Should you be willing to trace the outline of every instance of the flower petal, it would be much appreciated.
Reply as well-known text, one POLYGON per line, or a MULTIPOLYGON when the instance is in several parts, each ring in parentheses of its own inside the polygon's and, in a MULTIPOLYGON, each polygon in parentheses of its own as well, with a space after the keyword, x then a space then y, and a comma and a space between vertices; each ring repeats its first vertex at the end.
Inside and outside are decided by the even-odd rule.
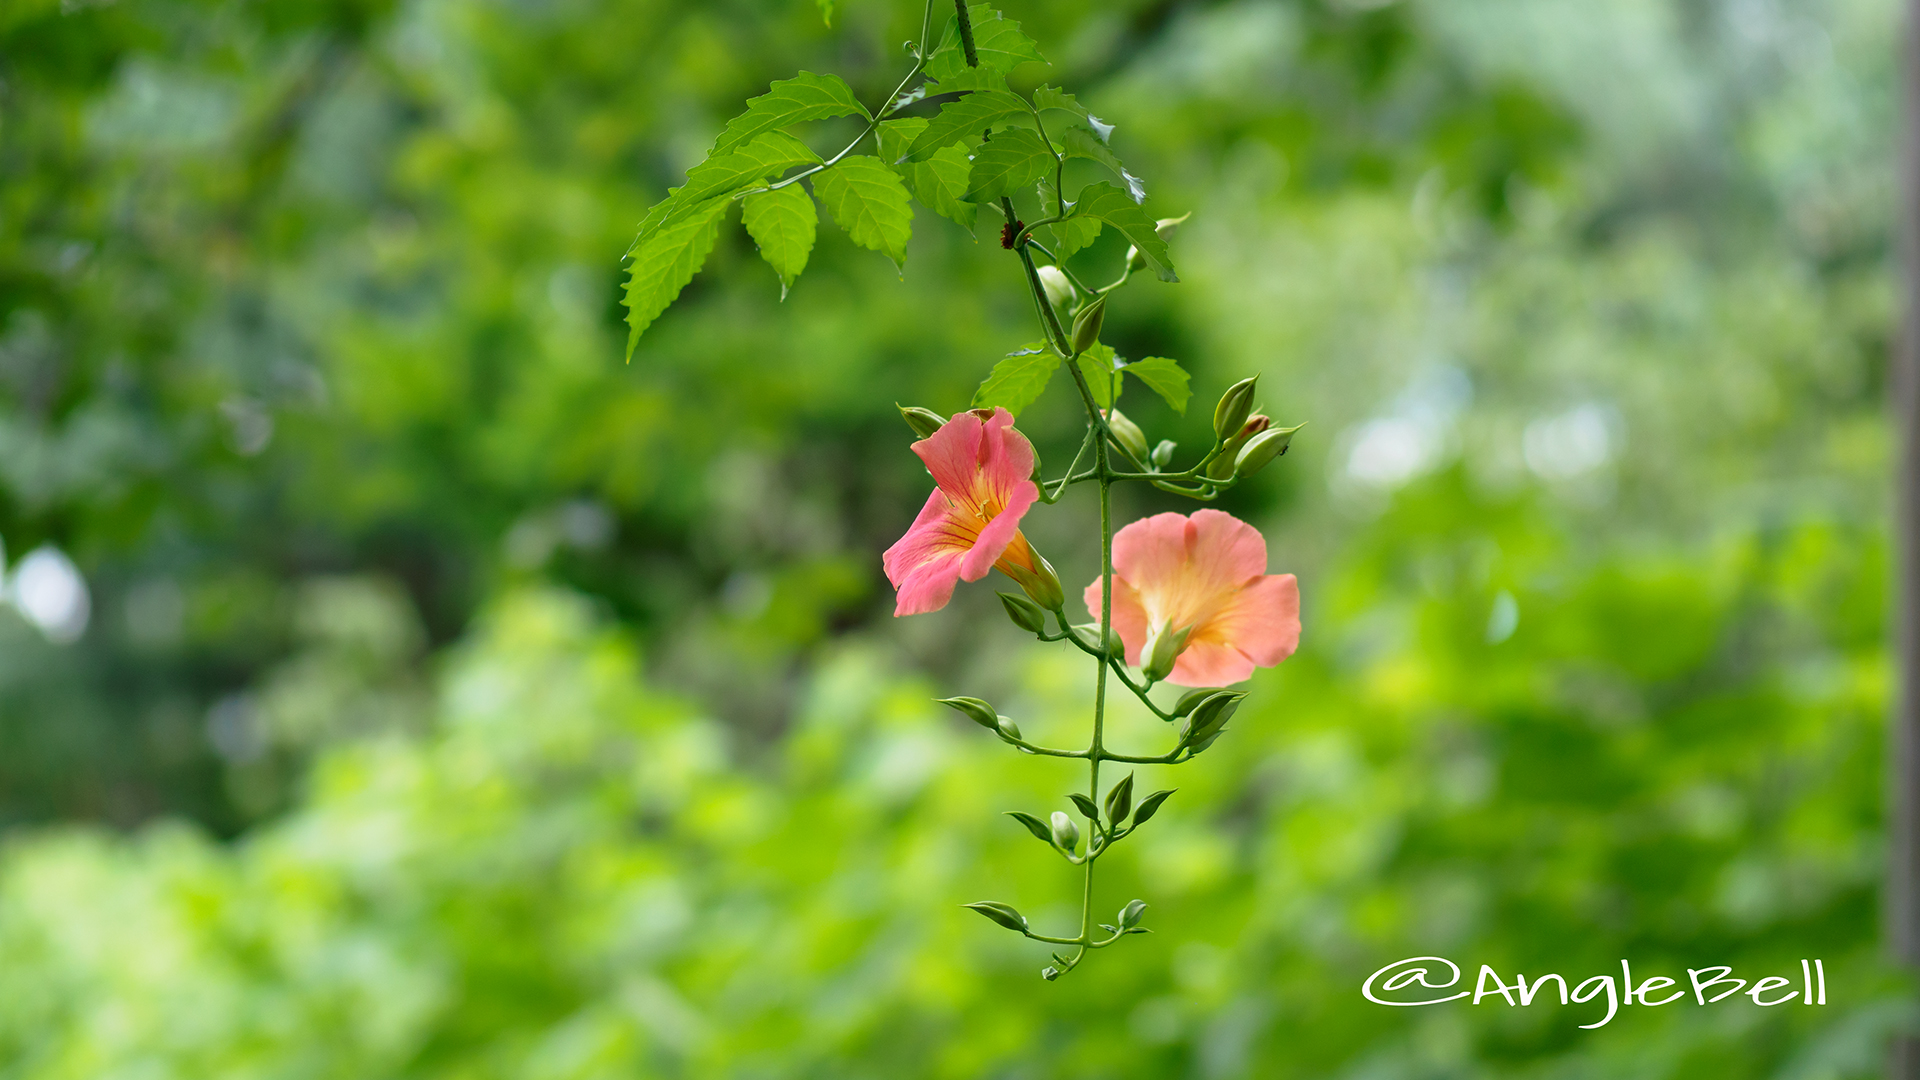
POLYGON ((971 493, 979 466, 979 458, 984 426, 978 417, 967 411, 955 415, 930 436, 911 444, 910 449, 922 459, 940 489, 956 500, 966 498, 971 493))
POLYGON ((1179 626, 1199 623, 1214 615, 1240 585, 1264 574, 1266 563, 1265 540, 1256 529, 1219 510, 1197 510, 1191 517, 1166 512, 1130 524, 1114 535, 1115 571, 1138 589, 1150 619, 1179 626))
MULTIPOLYGON (((1128 582, 1116 576, 1113 582, 1114 611, 1112 625, 1124 644, 1126 662, 1138 666, 1148 631, 1148 618, 1138 593, 1128 582)), ((1097 579, 1084 590, 1083 599, 1096 624, 1101 618, 1101 582, 1097 579)))
POLYGON ((1297 649, 1301 631, 1299 591, 1295 575, 1265 575, 1239 591, 1227 605, 1194 631, 1195 640, 1229 645, 1243 654, 1254 664, 1261 667, 1275 666, 1290 656, 1297 649))
POLYGON ((1021 518, 1038 499, 1038 487, 1029 480, 1023 479, 1020 486, 1013 489, 1006 505, 980 532, 961 569, 961 577, 968 581, 976 581, 985 575, 1000 558, 1018 532, 1021 518))
POLYGON ((978 481, 981 486, 980 494, 1006 512, 1011 512, 1017 494, 1023 490, 1032 491, 1037 497, 1037 489, 1031 478, 1034 472, 1035 456, 1031 443, 1025 436, 1013 427, 1014 419, 1009 410, 997 407, 985 425, 981 448, 978 481))
POLYGON ((1191 642, 1180 655, 1166 681, 1173 684, 1192 687, 1223 686, 1248 679, 1252 674, 1256 665, 1247 656, 1231 646, 1211 641, 1191 642))
POLYGON ((906 533, 883 554, 883 567, 898 593, 895 616, 937 611, 949 601, 962 564, 978 539, 971 515, 956 511, 942 491, 935 489, 906 533))

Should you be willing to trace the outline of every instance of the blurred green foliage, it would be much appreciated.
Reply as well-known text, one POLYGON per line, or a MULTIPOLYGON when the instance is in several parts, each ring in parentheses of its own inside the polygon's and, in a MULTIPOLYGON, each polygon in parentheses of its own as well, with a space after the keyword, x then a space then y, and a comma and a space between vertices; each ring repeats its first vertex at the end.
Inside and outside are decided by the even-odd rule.
MULTIPOLYGON (((411 0, 407 2, 38 2, 0 10, 0 527, 19 611, 22 557, 47 545, 72 557, 91 593, 91 622, 69 645, 0 609, 0 1076, 1867 1076, 1905 1001, 1876 963, 1885 582, 1883 506, 1894 5, 1884 0, 1052 3, 1011 6, 1168 213, 1196 211, 1175 241, 1182 285, 1134 284, 1106 324, 1121 353, 1180 358, 1202 401, 1253 370, 1277 419, 1310 421, 1287 458, 1229 499, 1304 583, 1306 641, 1237 718, 1099 886, 1106 910, 1142 896, 1155 934, 1120 945, 1094 977, 1040 983, 1041 951, 954 905, 991 896, 1052 919, 1078 900, 1003 809, 1058 809, 1069 775, 1004 749, 929 699, 983 691, 1037 737, 1072 728, 1089 673, 1069 656, 1015 643, 983 588, 938 614, 894 623, 877 561, 926 492, 893 402, 960 409, 995 358, 1036 335, 1004 254, 921 214, 904 273, 827 229, 790 299, 737 229, 624 368, 616 284, 633 225, 748 97, 800 69, 841 71, 868 100, 891 86, 919 12, 863 0, 837 5, 831 30, 804 0, 411 0), (1359 981, 1389 960, 1434 952, 1506 972, 1682 974, 1689 965, 1791 975, 1802 956, 1826 959, 1833 1006, 1630 1009, 1596 1032, 1584 1007, 1382 1009, 1359 999, 1359 981)), ((1096 566, 1074 495, 1028 530, 1073 585, 1096 566)), ((1060 387, 1021 417, 1056 468, 1079 437, 1060 387)), ((1204 426, 1138 394, 1126 407, 1150 436, 1198 443, 1204 426)), ((1075 263, 1108 274, 1124 249, 1106 236, 1075 263)), ((1125 714, 1122 737, 1154 740, 1150 719, 1125 714)), ((1177 508, 1144 495, 1120 516, 1177 508)))

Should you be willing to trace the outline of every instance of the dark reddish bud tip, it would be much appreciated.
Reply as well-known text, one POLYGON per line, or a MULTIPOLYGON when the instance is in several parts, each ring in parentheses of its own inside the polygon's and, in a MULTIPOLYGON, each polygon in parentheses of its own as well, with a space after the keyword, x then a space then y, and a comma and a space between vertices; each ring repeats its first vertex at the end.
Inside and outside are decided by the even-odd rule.
POLYGON ((1004 224, 1001 236, 1002 247, 1009 250, 1013 249, 1015 239, 1024 227, 1024 222, 1016 219, 1004 224))

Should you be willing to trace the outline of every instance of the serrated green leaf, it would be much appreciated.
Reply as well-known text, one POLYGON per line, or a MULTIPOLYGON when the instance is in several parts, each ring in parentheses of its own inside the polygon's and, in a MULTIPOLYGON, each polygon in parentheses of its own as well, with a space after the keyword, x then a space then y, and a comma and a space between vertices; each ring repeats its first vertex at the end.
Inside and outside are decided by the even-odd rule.
POLYGON ((1175 360, 1162 357, 1148 357, 1128 364, 1121 369, 1123 374, 1137 378, 1162 398, 1178 413, 1183 415, 1190 398, 1189 376, 1175 360))
POLYGON ((762 134, 731 152, 710 157, 689 171, 687 183, 670 191, 668 198, 650 209, 629 249, 629 255, 654 232, 684 217, 709 198, 726 195, 760 184, 797 166, 819 163, 821 159, 807 146, 789 135, 777 131, 762 134))
POLYGON ((1117 375, 1114 369, 1114 354, 1111 348, 1103 344, 1097 344, 1077 356, 1076 361, 1097 404, 1104 409, 1112 406, 1117 375))
MULTIPOLYGON (((1064 260, 1089 246, 1097 239, 1102 227, 1096 218, 1069 218, 1046 227, 1045 236, 1050 239, 1052 252, 1057 259, 1064 260)), ((1043 212, 1050 215, 1064 214, 1069 208, 1061 202, 1052 177, 1042 177, 1037 186, 1043 212)))
POLYGON ((1049 826, 1033 815, 1019 811, 1006 811, 1006 815, 1012 817, 1022 825, 1034 836, 1051 847, 1053 843, 1049 826))
POLYGON ((717 155, 749 141, 763 133, 806 121, 853 115, 865 117, 869 115, 843 80, 833 74, 824 76, 803 71, 793 78, 772 83, 768 94, 748 100, 746 112, 728 123, 713 148, 712 154, 717 155))
POLYGON ((1057 245, 1055 255, 1063 260, 1091 245, 1098 237, 1102 226, 1098 220, 1089 218, 1072 218, 1056 223, 1051 228, 1057 245))
MULTIPOLYGON (((963 200, 971 167, 969 140, 943 147, 924 162, 896 164, 892 167, 905 179, 915 198, 927 207, 959 224, 971 234, 977 225, 978 205, 963 200)), ((896 162, 905 154, 906 148, 929 124, 923 117, 882 122, 878 128, 881 159, 888 162, 896 162)))
POLYGON ((1004 407, 1016 417, 1041 396, 1060 363, 1059 358, 1040 346, 1029 346, 1030 350, 1012 354, 998 362, 976 392, 973 404, 976 408, 1004 407))
POLYGON ((960 93, 980 91, 1005 91, 1009 89, 1005 75, 994 68, 984 67, 963 68, 957 73, 940 80, 929 79, 928 84, 932 93, 960 93))
MULTIPOLYGON (((975 46, 975 54, 981 68, 1004 75, 1022 63, 1032 62, 1047 63, 1034 42, 1020 30, 1018 22, 1006 18, 998 11, 984 4, 971 4, 967 9, 975 46)), ((969 69, 958 31, 958 19, 949 18, 939 45, 928 58, 927 75, 944 83, 969 69)))
POLYGON ((1032 100, 1035 107, 1042 110, 1063 110, 1080 116, 1103 143, 1109 140, 1114 129, 1113 125, 1105 123, 1093 114, 1072 95, 1053 87, 1042 86, 1033 93, 1032 100))
POLYGON ((1146 195, 1144 183, 1128 171, 1106 143, 1098 137, 1094 131, 1082 125, 1075 124, 1069 126, 1058 134, 1060 148, 1066 156, 1091 160, 1106 167, 1123 181, 1129 194, 1136 203, 1144 202, 1146 195))
POLYGON ((932 120, 927 127, 909 146, 905 159, 909 161, 923 161, 939 149, 970 135, 979 135, 992 126, 1016 117, 1030 115, 1026 103, 1011 93, 1003 91, 979 91, 949 103, 932 120))
POLYGON ((798 183, 780 189, 750 194, 743 201, 743 223, 758 246, 763 257, 781 279, 783 301, 789 288, 805 268, 816 236, 817 213, 812 200, 798 183))
POLYGON ((630 329, 625 357, 630 361, 641 334, 677 296, 703 264, 713 247, 719 223, 733 203, 729 198, 717 197, 705 201, 685 217, 660 229, 635 251, 630 266, 625 298, 630 329))
POLYGON ((989 139, 974 153, 964 200, 975 203, 994 200, 1011 190, 1032 184, 1055 166, 1057 160, 1036 133, 1024 128, 1008 128, 989 139))
POLYGON ((1177 282, 1167 246, 1155 230, 1155 220, 1124 191, 1103 181, 1083 189, 1073 210, 1073 216, 1098 219, 1120 231, 1142 253, 1162 281, 1177 282))
POLYGON ((899 266, 903 266, 913 217, 910 198, 900 176, 875 156, 856 155, 843 158, 836 166, 812 177, 814 190, 833 218, 856 244, 888 255, 899 266))

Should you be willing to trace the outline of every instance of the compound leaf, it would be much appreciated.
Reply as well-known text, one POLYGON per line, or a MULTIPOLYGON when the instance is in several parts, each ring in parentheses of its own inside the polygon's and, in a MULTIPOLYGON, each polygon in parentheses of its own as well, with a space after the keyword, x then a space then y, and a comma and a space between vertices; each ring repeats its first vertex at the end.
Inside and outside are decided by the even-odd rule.
POLYGON ((1000 132, 979 148, 972 158, 965 200, 975 203, 994 200, 1013 189, 1024 187, 1035 182, 1056 164, 1053 154, 1033 131, 1023 128, 1010 128, 1000 132))
POLYGON ((1082 117, 1101 142, 1105 143, 1109 140, 1114 129, 1113 125, 1105 123, 1095 116, 1072 95, 1053 87, 1042 86, 1033 93, 1032 100, 1036 108, 1043 110, 1055 109, 1070 112, 1082 117))
POLYGON ((686 216, 662 228, 638 246, 631 260, 625 298, 630 329, 625 357, 630 361, 641 334, 678 295, 706 260, 714 244, 718 225, 732 204, 731 198, 715 197, 700 204, 686 216))
POLYGON ((875 156, 855 155, 842 159, 835 167, 813 176, 814 190, 832 216, 856 244, 887 254, 899 267, 904 265, 913 214, 909 195, 899 175, 875 156))
MULTIPOLYGON (((944 146, 925 161, 893 165, 895 171, 901 174, 915 197, 924 205, 961 225, 971 234, 977 223, 978 205, 963 200, 972 166, 967 142, 944 146)), ((898 162, 908 146, 929 124, 925 118, 908 118, 883 122, 879 126, 880 155, 883 161, 898 162)))
POLYGON ((1096 403, 1103 409, 1111 407, 1113 403, 1116 376, 1113 350, 1105 344, 1096 344, 1077 357, 1076 361, 1096 403))
POLYGON ((1106 167, 1123 181, 1129 194, 1136 203, 1144 202, 1146 195, 1144 183, 1128 171, 1104 140, 1100 139, 1094 131, 1082 125, 1075 124, 1068 127, 1058 135, 1064 155, 1091 160, 1106 167))
POLYGON ((1019 116, 1030 115, 1026 103, 1014 94, 1005 91, 989 90, 975 92, 947 104, 910 144, 904 157, 905 161, 923 161, 939 149, 969 135, 978 135, 994 125, 1019 116))
POLYGON ((1148 357, 1128 364, 1121 369, 1123 374, 1137 378, 1162 398, 1178 413, 1183 415, 1190 398, 1189 376, 1175 360, 1162 357, 1148 357))
MULTIPOLYGON (((998 11, 984 4, 968 5, 968 14, 975 46, 975 53, 980 67, 1003 76, 1021 63, 1046 61, 1034 42, 1020 30, 1018 22, 1006 18, 998 11)), ((958 89, 949 82, 970 70, 958 34, 957 17, 949 20, 939 45, 928 58, 927 74, 949 88, 958 89)))
POLYGON ((805 268, 816 236, 817 214, 813 201, 798 183, 780 189, 750 194, 743 201, 743 223, 759 247, 762 256, 781 279, 783 301, 790 286, 805 268))
POLYGON ((1042 395, 1060 361, 1039 342, 1000 360, 976 392, 973 405, 978 408, 1004 407, 1016 417, 1042 395))
POLYGON ((845 82, 837 76, 803 71, 793 78, 772 83, 768 94, 748 100, 747 111, 727 124, 712 150, 716 156, 765 132, 786 127, 799 122, 852 115, 869 116, 845 82))
POLYGON ((1103 181, 1083 189, 1073 211, 1073 216, 1097 219, 1121 232, 1141 253, 1163 281, 1178 282, 1166 243, 1156 233, 1154 219, 1124 191, 1103 181))

